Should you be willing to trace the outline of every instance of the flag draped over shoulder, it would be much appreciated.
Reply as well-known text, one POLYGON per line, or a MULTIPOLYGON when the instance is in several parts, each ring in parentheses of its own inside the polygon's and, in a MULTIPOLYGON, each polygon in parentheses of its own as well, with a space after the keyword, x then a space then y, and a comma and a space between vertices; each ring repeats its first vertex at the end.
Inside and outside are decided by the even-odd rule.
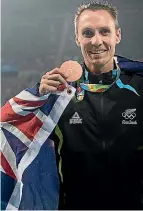
POLYGON ((131 72, 135 72, 140 75, 143 75, 143 61, 135 61, 121 56, 117 55, 115 57, 117 61, 117 64, 118 62, 120 68, 125 71, 131 72))
POLYGON ((29 209, 38 210, 52 210, 58 208, 58 198, 59 187, 58 174, 56 164, 56 160, 53 141, 48 138, 55 127, 64 110, 74 95, 75 91, 75 88, 71 87, 72 92, 69 94, 66 89, 64 91, 39 97, 36 94, 36 87, 25 90, 10 100, 2 107, 1 116, 1 154, 1 210, 31 210, 29 209))

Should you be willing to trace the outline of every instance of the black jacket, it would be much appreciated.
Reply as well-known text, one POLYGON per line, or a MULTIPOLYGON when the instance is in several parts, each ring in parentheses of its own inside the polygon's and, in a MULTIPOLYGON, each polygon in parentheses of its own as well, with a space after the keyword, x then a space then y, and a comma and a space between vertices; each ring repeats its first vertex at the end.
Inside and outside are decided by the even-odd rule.
MULTIPOLYGON (((62 147, 59 149, 58 162, 61 156, 60 165, 62 162, 61 169, 63 178, 63 182, 61 182, 60 209, 102 209, 143 209, 143 76, 140 68, 136 69, 135 62, 119 57, 118 59, 126 62, 125 69, 123 63, 119 62, 121 69, 120 79, 124 85, 129 85, 135 89, 138 94, 126 88, 119 88, 116 83, 108 90, 102 93, 93 93, 85 91, 84 99, 82 101, 78 102, 73 99, 66 108, 58 124, 61 134, 60 136, 55 135, 56 131, 52 135, 56 140, 56 147, 58 148, 60 142, 58 138, 62 139, 62 147), (129 68, 128 62, 133 64, 129 68)), ((97 83, 102 80, 106 84, 110 84, 112 81, 111 72, 97 76, 90 73, 89 78, 90 83, 97 83)))

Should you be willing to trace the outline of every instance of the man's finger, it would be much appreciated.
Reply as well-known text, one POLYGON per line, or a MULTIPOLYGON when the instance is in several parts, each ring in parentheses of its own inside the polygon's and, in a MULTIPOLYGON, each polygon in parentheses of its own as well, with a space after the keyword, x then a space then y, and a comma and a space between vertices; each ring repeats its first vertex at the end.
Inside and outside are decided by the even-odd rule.
POLYGON ((65 80, 69 75, 69 74, 62 73, 59 68, 56 68, 46 73, 46 75, 60 74, 65 80))
POLYGON ((48 94, 49 92, 53 92, 57 91, 57 87, 50 86, 46 84, 42 84, 42 85, 40 89, 41 90, 39 90, 41 95, 48 94))
POLYGON ((59 74, 53 74, 51 75, 47 75, 47 80, 53 80, 58 81, 63 84, 66 85, 67 83, 65 79, 59 74))
POLYGON ((51 86, 57 87, 61 84, 60 81, 50 80, 44 79, 40 82, 43 84, 45 84, 51 86))

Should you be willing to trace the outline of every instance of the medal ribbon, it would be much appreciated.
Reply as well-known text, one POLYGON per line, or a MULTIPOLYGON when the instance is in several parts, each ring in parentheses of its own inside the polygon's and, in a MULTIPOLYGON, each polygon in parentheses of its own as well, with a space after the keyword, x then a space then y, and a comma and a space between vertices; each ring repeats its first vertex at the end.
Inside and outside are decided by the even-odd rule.
POLYGON ((76 96, 77 100, 79 101, 83 100, 84 96, 84 92, 86 91, 93 92, 104 92, 109 89, 109 88, 113 86, 114 82, 115 84, 118 79, 119 79, 120 75, 120 69, 116 69, 112 70, 112 77, 115 79, 113 83, 109 85, 99 84, 90 84, 89 82, 88 75, 88 71, 85 69, 84 75, 81 78, 77 83, 77 87, 76 96))

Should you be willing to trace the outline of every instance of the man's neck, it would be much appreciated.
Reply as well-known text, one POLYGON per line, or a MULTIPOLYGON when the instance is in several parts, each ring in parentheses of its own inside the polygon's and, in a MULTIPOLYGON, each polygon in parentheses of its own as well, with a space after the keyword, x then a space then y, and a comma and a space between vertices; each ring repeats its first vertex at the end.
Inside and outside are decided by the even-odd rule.
POLYGON ((114 69, 114 59, 112 62, 110 61, 111 62, 104 65, 99 65, 101 66, 93 64, 89 64, 85 62, 85 64, 88 69, 88 71, 89 71, 98 75, 104 73, 108 72, 114 69))

